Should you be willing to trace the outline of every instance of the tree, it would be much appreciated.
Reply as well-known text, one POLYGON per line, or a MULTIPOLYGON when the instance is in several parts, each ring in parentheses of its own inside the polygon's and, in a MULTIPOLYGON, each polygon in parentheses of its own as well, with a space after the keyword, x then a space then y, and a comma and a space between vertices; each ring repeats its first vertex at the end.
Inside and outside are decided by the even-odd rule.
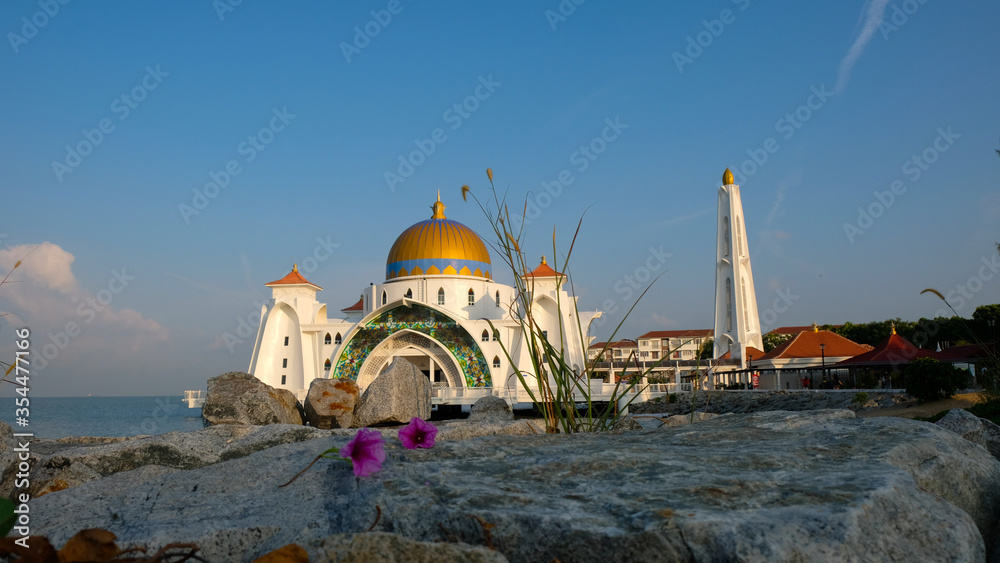
POLYGON ((714 340, 711 338, 707 338, 703 343, 698 353, 698 359, 706 360, 713 359, 714 353, 714 340))
POLYGON ((902 371, 906 379, 906 392, 921 403, 952 397, 956 391, 965 387, 969 373, 949 363, 927 358, 917 358, 904 367, 902 371))

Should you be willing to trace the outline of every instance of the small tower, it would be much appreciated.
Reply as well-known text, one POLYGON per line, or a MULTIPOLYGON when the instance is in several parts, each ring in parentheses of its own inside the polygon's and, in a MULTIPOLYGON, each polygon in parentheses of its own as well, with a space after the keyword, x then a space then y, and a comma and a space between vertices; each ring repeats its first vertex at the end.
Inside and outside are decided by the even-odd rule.
POLYGON ((730 351, 732 359, 741 359, 741 370, 746 367, 746 346, 752 346, 763 351, 763 345, 748 246, 744 225, 743 211, 739 186, 735 185, 732 172, 727 168, 723 176, 723 183, 718 192, 717 255, 715 303, 714 354, 716 358, 730 351))

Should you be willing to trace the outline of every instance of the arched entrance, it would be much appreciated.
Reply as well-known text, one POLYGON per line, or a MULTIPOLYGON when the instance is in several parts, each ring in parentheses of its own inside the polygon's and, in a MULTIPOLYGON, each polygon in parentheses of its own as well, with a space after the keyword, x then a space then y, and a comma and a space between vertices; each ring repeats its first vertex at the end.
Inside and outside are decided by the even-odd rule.
POLYGON ((357 383, 361 389, 365 389, 395 357, 403 357, 407 359, 427 374, 432 383, 450 387, 464 387, 460 368, 449 352, 439 343, 427 336, 410 330, 403 330, 393 334, 375 347, 367 356, 358 373, 357 383))

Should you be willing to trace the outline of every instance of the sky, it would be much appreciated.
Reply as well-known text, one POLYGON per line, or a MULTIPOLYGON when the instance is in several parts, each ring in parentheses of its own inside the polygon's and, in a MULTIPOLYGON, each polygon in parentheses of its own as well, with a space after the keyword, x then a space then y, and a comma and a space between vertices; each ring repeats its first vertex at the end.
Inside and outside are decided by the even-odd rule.
MULTIPOLYGON (((1000 57, 1000 3, 990 0, 845 0, 817 2, 738 0, 672 3, 553 0, 479 3, 400 0, 277 3, 256 1, 108 2, 14 1, 0 2, 0 126, 0 270, 19 266, 0 288, 0 354, 13 358, 16 329, 29 328, 36 359, 30 385, 34 396, 176 395, 224 372, 248 369, 260 306, 271 296, 264 284, 280 278, 296 263, 333 311, 351 305, 366 285, 383 281, 386 254, 399 232, 428 217, 439 189, 448 216, 487 236, 490 226, 478 207, 461 199, 461 185, 488 197, 487 167, 510 201, 529 210, 523 245, 531 261, 567 250, 578 220, 584 219, 569 266, 581 308, 607 312, 592 334, 603 341, 649 281, 656 280, 617 336, 635 338, 649 331, 713 327, 717 193, 727 166, 740 184, 760 317, 764 327, 934 317, 942 304, 920 290, 936 287, 968 318, 978 305, 1000 302, 996 244, 1000 237, 1000 57)), ((498 267, 497 281, 512 279, 498 267)))

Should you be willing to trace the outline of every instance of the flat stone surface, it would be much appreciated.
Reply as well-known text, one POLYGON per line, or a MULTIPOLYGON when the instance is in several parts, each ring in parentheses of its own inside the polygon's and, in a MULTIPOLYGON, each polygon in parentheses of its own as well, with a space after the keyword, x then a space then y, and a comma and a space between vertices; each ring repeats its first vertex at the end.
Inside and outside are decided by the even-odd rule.
POLYGON ((685 426, 612 435, 499 435, 457 441, 441 440, 430 450, 406 450, 389 437, 383 470, 368 478, 355 478, 346 463, 323 459, 288 487, 277 488, 325 449, 345 445, 349 436, 332 436, 275 447, 201 469, 164 471, 148 466, 44 496, 32 504, 33 532, 49 535, 57 545, 82 527, 104 527, 116 533, 123 544, 142 543, 152 548, 174 541, 194 541, 204 548, 202 556, 211 561, 247 561, 292 542, 301 545, 318 561, 329 535, 366 532, 382 511, 375 529, 416 541, 486 545, 483 523, 488 524, 492 543, 509 561, 827 561, 984 561, 1000 504, 1000 463, 982 448, 932 424, 892 418, 856 419, 850 411, 777 412, 723 416, 685 426))

